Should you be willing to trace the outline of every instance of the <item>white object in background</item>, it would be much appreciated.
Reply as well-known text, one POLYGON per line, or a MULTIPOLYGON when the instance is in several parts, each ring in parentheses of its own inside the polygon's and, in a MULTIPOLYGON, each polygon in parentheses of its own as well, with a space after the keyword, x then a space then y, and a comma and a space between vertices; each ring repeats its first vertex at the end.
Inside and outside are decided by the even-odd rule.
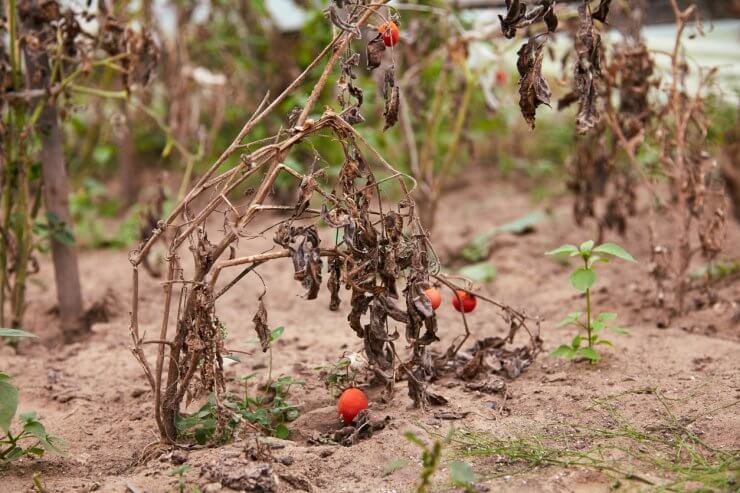
POLYGON ((308 18, 306 11, 300 7, 292 0, 269 0, 265 5, 269 13, 278 29, 285 32, 298 31, 304 26, 308 18))

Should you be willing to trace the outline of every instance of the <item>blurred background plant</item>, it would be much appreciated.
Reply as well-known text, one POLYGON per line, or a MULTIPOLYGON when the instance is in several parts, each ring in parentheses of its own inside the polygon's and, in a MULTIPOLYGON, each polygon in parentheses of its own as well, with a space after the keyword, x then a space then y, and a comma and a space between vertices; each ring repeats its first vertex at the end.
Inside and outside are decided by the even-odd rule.
MULTIPOLYGON (((37 266, 32 253, 46 245, 127 248, 145 235, 234 136, 267 93, 278 95, 331 39, 335 28, 323 14, 328 2, 320 0, 260 0, 237 2, 218 0, 159 0, 99 1, 86 11, 84 2, 42 2, 22 0, 6 2, 3 44, 3 204, 0 298, 5 298, 11 326, 22 326, 24 283, 37 266), (41 100, 54 105, 63 147, 59 154, 69 182, 69 218, 42 206, 42 138, 38 132, 27 133, 47 106, 9 95, 27 89, 19 62, 28 43, 16 13, 43 5, 58 5, 44 54, 65 48, 64 38, 80 41, 66 26, 76 26, 95 35, 81 55, 65 61, 47 83, 65 85, 41 100), (112 54, 106 50, 120 39, 130 39, 112 54), (157 48, 156 62, 147 59, 143 50, 157 48), (146 74, 129 66, 135 62, 148 68, 146 74)), ((583 148, 594 148, 594 136, 579 137, 573 125, 576 108, 559 112, 540 106, 534 131, 519 115, 517 53, 523 39, 504 39, 498 14, 505 14, 504 1, 443 0, 391 2, 385 15, 398 20, 401 42, 385 52, 383 65, 395 65, 402 100, 399 124, 382 132, 383 111, 366 114, 358 131, 399 169, 412 175, 419 183, 416 196, 425 226, 432 228, 439 198, 468 180, 473 166, 531 192, 532 202, 565 195, 575 187, 583 148)), ((739 77, 737 55, 721 48, 738 34, 737 7, 701 1, 698 10, 715 17, 731 18, 715 22, 707 36, 684 41, 686 57, 720 67, 718 84, 707 90, 707 151, 716 158, 737 212, 740 208, 740 177, 737 140, 739 77)), ((556 100, 568 94, 571 82, 562 74, 563 58, 572 45, 569 27, 578 16, 573 3, 557 2, 560 25, 547 49, 542 70, 556 100)), ((654 71, 663 73, 670 68, 660 53, 670 49, 676 28, 652 4, 646 6, 641 38, 648 49, 657 52, 654 71)), ((330 177, 336 174, 343 161, 342 147, 329 138, 299 146, 286 164, 302 172, 311 168, 317 154, 330 177)), ((309 94, 297 90, 251 134, 253 143, 288 126, 290 112, 304 104, 309 94)), ((368 98, 383 100, 383 70, 361 71, 354 82, 368 98)), ((613 1, 608 44, 629 36, 625 2, 613 1)), ((636 157, 648 173, 659 169, 659 141, 647 134, 636 157)), ((276 197, 291 201, 297 183, 278 179, 276 197)), ((316 109, 331 104, 338 94, 325 94, 316 109)), ((309 74, 304 87, 311 88, 319 74, 309 74)), ((234 165, 239 154, 223 163, 225 169, 234 165)), ((342 75, 333 72, 329 85, 342 75)), ((616 148, 613 139, 604 149, 616 148)), ((605 53, 610 64, 614 53, 605 53)), ((246 181, 244 191, 255 184, 246 181)))

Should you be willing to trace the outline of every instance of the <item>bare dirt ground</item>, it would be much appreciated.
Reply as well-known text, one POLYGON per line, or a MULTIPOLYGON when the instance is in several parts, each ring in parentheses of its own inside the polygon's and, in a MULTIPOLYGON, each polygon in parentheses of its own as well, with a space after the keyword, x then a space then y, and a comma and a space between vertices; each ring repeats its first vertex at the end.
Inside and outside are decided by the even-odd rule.
MULTIPOLYGON (((740 308, 740 281, 720 284, 716 304, 700 305, 701 292, 691 292, 692 313, 658 329, 659 316, 651 306, 651 284, 646 274, 649 255, 644 225, 636 219, 626 239, 612 238, 634 254, 639 264, 605 264, 595 300, 598 309, 618 311, 621 323, 633 331, 630 337, 613 336, 615 348, 606 348, 604 360, 598 365, 568 362, 542 355, 520 378, 507 382, 507 391, 489 395, 465 389, 465 383, 451 376, 430 385, 450 400, 449 406, 423 412, 412 408, 402 381, 390 403, 379 402, 380 389, 368 389, 373 417, 390 416, 388 427, 351 447, 307 444, 306 437, 338 426, 334 402, 312 368, 362 347, 346 322, 346 300, 341 312, 329 312, 326 290, 314 301, 304 301, 288 260, 265 264, 260 271, 270 289, 268 304, 270 326, 287 328, 274 353, 275 372, 306 379, 307 385, 291 393, 302 414, 290 427, 292 441, 270 440, 275 461, 269 465, 280 481, 276 491, 367 492, 410 491, 418 478, 420 450, 402 436, 409 429, 426 440, 445 435, 452 424, 458 430, 452 443, 446 444, 434 491, 450 491, 448 461, 462 458, 473 465, 480 491, 630 491, 701 488, 737 490, 738 482, 709 482, 717 477, 737 477, 740 442, 740 324, 735 316, 740 308), (389 462, 403 458, 410 463, 386 475, 383 470, 389 462), (468 413, 462 420, 445 420, 438 410, 468 413), (686 464, 705 464, 699 473, 685 468, 686 464)), ((33 473, 38 470, 48 491, 128 491, 153 492, 176 491, 177 480, 166 473, 174 466, 169 452, 142 464, 141 451, 158 438, 152 414, 151 394, 129 349, 128 315, 131 271, 126 251, 95 251, 82 254, 81 271, 88 302, 103 298, 109 290, 117 301, 111 320, 95 325, 92 339, 72 346, 59 346, 53 310, 55 296, 48 259, 31 287, 27 328, 41 336, 40 343, 24 343, 17 355, 9 348, 0 348, 0 359, 21 389, 21 410, 36 409, 51 433, 65 438, 69 445, 68 456, 21 461, 0 470, 0 492, 31 491, 33 473)), ((567 283, 568 267, 543 256, 545 251, 566 242, 577 243, 591 236, 590 231, 573 226, 568 200, 555 201, 549 217, 527 236, 496 236, 490 261, 499 269, 495 280, 482 288, 491 296, 544 318, 542 335, 547 352, 571 339, 574 329, 554 329, 555 322, 583 303, 567 283)), ((442 206, 435 241, 441 251, 449 253, 485 229, 520 217, 533 209, 526 193, 507 186, 480 181, 449 195, 442 206)), ((228 347, 254 350, 252 318, 261 284, 249 277, 218 302, 219 315, 229 329, 228 347)), ((234 469, 253 470, 255 466, 243 453, 254 437, 217 448, 184 452, 192 468, 185 476, 189 487, 203 484, 199 474, 204 465, 221 462, 234 469)), ((494 308, 480 303, 470 318, 473 340, 506 333, 506 326, 494 308)), ((143 273, 141 326, 153 332, 161 312, 161 285, 143 273)), ((442 351, 461 332, 462 325, 445 292, 445 303, 438 311, 442 351)), ((228 369, 230 376, 245 375, 263 366, 266 356, 257 351, 228 369)), ((726 257, 740 256, 740 228, 731 223, 726 257)))

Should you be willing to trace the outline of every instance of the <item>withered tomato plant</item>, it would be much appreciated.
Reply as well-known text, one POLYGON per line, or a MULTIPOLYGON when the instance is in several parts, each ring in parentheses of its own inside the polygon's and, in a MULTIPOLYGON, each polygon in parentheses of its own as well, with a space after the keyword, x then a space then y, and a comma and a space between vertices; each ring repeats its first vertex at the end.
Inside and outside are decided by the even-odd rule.
MULTIPOLYGON (((388 17, 380 13, 385 1, 368 4, 362 1, 334 1, 327 14, 339 31, 333 39, 296 79, 274 99, 268 94, 229 146, 191 188, 166 219, 158 221, 151 235, 129 255, 133 269, 131 324, 132 349, 154 394, 154 417, 164 444, 187 440, 176 426, 189 418, 182 405, 209 395, 209 437, 223 437, 235 414, 226 404, 227 387, 222 358, 240 351, 227 347, 217 309, 221 297, 264 263, 288 258, 308 300, 316 300, 323 283, 327 263, 326 286, 330 293, 329 310, 342 309, 341 289, 349 291, 349 326, 362 341, 372 379, 391 393, 397 380, 407 379, 409 395, 417 407, 443 403, 447 400, 428 391, 426 384, 455 354, 470 333, 463 313, 465 336, 442 355, 434 359, 427 348, 438 340, 437 318, 425 290, 434 278, 453 291, 460 289, 500 308, 509 326, 509 336, 495 346, 498 351, 523 327, 530 333, 532 346, 521 359, 519 351, 506 354, 517 358, 519 371, 530 363, 542 347, 536 330, 527 328, 529 317, 507 306, 446 280, 411 197, 416 181, 395 168, 354 128, 362 122, 363 92, 354 82, 361 58, 352 48, 352 40, 360 37, 362 27, 374 16, 385 22, 388 17), (164 282, 163 312, 157 339, 145 339, 139 318, 139 269, 153 245, 164 239, 167 245, 167 272, 164 282), (298 89, 309 73, 327 56, 328 60, 304 107, 292 114, 285 128, 272 138, 245 145, 245 138, 289 95, 298 89), (300 173, 284 163, 295 146, 329 136, 342 148, 344 159, 336 180, 329 181, 315 159, 307 173, 300 173), (341 71, 337 84, 339 111, 326 108, 320 116, 311 113, 337 65, 341 71), (298 185, 294 205, 280 205, 271 200, 274 183, 281 175, 293 179, 298 185), (247 249, 254 237, 262 235, 271 230, 275 249, 240 256, 237 249, 247 249), (402 323, 411 354, 408 359, 397 353, 396 342, 400 335, 390 322, 402 323), (253 224, 268 211, 282 218, 255 236, 253 224), (395 183, 397 200, 388 204, 380 188, 395 183), (258 185, 244 197, 242 184, 255 179, 258 185), (150 363, 145 347, 157 347, 154 365, 150 363), (229 158, 242 151, 238 161, 229 168, 229 158), (187 248, 193 257, 186 263, 183 255, 187 248), (319 226, 328 225, 330 236, 319 226)), ((272 295, 267 285, 255 302, 254 326, 264 353, 271 348, 267 307, 272 295)), ((385 127, 396 124, 400 102, 393 64, 384 73, 385 127)), ((380 33, 367 43, 368 69, 373 70, 386 48, 380 33)))

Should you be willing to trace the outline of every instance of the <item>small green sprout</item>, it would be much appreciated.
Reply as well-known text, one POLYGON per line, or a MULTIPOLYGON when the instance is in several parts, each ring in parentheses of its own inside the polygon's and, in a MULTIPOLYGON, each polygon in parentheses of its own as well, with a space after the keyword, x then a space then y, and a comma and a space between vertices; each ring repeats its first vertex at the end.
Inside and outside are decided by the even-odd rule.
POLYGON ((335 362, 315 367, 313 370, 319 372, 319 377, 329 391, 332 398, 338 397, 344 389, 348 388, 354 385, 356 374, 351 369, 352 360, 348 357, 343 356, 335 362))
MULTIPOLYGON (((169 470, 167 474, 172 477, 178 477, 178 493, 186 493, 186 489, 187 483, 185 476, 193 467, 188 464, 183 464, 181 465, 169 470)), ((197 486, 193 486, 189 493, 201 493, 201 489, 197 486)))
POLYGON ((579 311, 569 313, 563 320, 558 323, 557 327, 572 325, 585 330, 587 336, 583 337, 579 332, 572 340, 570 345, 562 345, 552 352, 552 356, 569 359, 584 358, 594 363, 602 359, 600 354, 594 346, 603 345, 612 346, 612 342, 599 336, 605 328, 616 334, 629 335, 628 331, 624 328, 611 326, 611 322, 618 317, 616 312, 602 312, 593 317, 591 290, 597 279, 595 268, 599 263, 609 262, 610 256, 628 261, 635 262, 634 258, 624 248, 612 243, 606 243, 596 246, 594 241, 590 240, 583 243, 578 247, 574 245, 565 245, 546 253, 548 255, 567 255, 571 257, 580 256, 584 264, 571 273, 570 278, 571 285, 580 292, 585 293, 586 301, 586 312, 584 321, 584 313, 579 311), (586 343, 584 347, 584 338, 586 343))
MULTIPOLYGON (((299 408, 288 399, 292 387, 305 385, 304 381, 284 374, 273 380, 273 358, 272 352, 273 344, 284 334, 285 328, 281 326, 272 330, 268 335, 268 366, 266 383, 258 384, 252 396, 249 391, 249 382, 257 376, 257 372, 237 378, 243 388, 243 396, 227 392, 222 395, 218 404, 214 395, 210 394, 207 400, 199 410, 187 416, 177 416, 175 424, 183 439, 192 438, 200 445, 211 443, 224 443, 232 440, 240 424, 248 423, 259 428, 277 438, 288 439, 290 432, 287 424, 299 417, 299 408), (225 423, 219 422, 219 411, 228 411, 229 417, 225 423)), ((222 325, 222 331, 227 330, 222 325)))
MULTIPOLYGON (((451 427, 446 437, 435 439, 433 443, 428 444, 411 431, 404 432, 404 437, 410 442, 418 446, 422 451, 421 461, 422 467, 416 487, 415 493, 429 493, 432 489, 432 478, 441 464, 443 448, 449 444, 456 431, 451 427)), ((449 463, 450 482, 454 487, 462 488, 467 492, 474 492, 476 477, 472 468, 468 463, 458 460, 449 463)), ((408 463, 403 459, 392 462, 384 468, 390 474, 396 469, 403 467, 408 463)))

